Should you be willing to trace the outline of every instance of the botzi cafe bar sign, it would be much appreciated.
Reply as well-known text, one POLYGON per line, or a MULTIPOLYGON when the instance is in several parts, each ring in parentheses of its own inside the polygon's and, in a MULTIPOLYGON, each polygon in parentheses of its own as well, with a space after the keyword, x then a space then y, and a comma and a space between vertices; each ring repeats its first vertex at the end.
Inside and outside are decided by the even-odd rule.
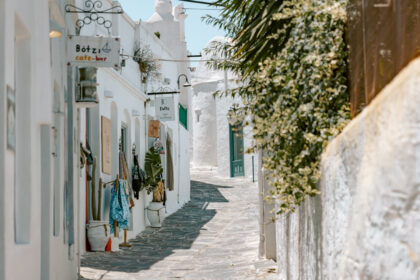
POLYGON ((68 36, 68 62, 74 66, 97 67, 119 67, 119 62, 120 40, 116 37, 102 37, 98 36, 94 37, 88 36, 68 36))

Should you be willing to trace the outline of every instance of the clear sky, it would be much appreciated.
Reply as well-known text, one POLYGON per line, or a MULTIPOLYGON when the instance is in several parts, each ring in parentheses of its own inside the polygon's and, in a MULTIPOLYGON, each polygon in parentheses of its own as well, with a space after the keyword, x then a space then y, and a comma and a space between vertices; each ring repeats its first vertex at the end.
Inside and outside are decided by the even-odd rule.
MULTIPOLYGON (((173 8, 180 3, 184 3, 184 8, 187 8, 186 12, 188 16, 185 23, 186 33, 186 37, 188 49, 192 54, 199 54, 206 45, 209 40, 216 36, 223 36, 225 32, 205 23, 201 19, 201 17, 208 14, 215 16, 219 15, 217 10, 194 10, 197 9, 215 9, 205 5, 172 0, 173 8)), ((140 19, 144 21, 148 20, 153 15, 155 0, 119 0, 124 10, 132 19, 136 21, 140 19)))

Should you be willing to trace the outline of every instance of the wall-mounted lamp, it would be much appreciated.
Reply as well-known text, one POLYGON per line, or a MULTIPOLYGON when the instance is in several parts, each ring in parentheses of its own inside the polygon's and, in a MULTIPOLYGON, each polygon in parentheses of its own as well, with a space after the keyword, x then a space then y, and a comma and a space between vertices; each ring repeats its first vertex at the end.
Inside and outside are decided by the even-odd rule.
POLYGON ((124 53, 124 49, 122 48, 120 52, 121 62, 120 66, 123 67, 127 66, 126 65, 126 60, 129 59, 129 55, 125 54, 124 53))
POLYGON ((62 36, 62 33, 59 31, 55 30, 51 30, 49 33, 49 38, 57 38, 62 36))
POLYGON ((188 78, 185 74, 180 74, 178 77, 177 81, 178 89, 180 89, 180 79, 183 75, 185 78, 185 84, 184 82, 183 87, 191 87, 191 83, 190 85, 188 78))
POLYGON ((58 38, 62 36, 63 36, 64 32, 64 28, 63 28, 60 26, 54 21, 50 20, 50 27, 49 38, 53 39, 54 38, 58 38))

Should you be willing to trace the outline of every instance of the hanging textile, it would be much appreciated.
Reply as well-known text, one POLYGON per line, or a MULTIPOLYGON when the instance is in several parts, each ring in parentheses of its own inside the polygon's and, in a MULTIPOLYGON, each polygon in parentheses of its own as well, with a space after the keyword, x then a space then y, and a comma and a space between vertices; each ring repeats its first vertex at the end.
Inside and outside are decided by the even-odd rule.
POLYGON ((160 121, 158 120, 150 120, 149 123, 148 136, 150 137, 157 138, 159 137, 159 133, 160 121))
POLYGON ((125 156, 125 154, 121 151, 120 150, 119 157, 120 161, 119 162, 119 177, 127 181, 127 186, 126 193, 128 202, 130 206, 130 208, 134 207, 133 192, 132 187, 129 182, 130 175, 129 172, 127 162, 125 156))
POLYGON ((115 181, 111 190, 111 200, 110 207, 109 222, 111 229, 111 233, 114 233, 114 221, 118 222, 118 230, 124 229, 128 229, 129 225, 128 224, 130 213, 127 197, 125 190, 128 186, 127 181, 125 180, 119 180, 119 184, 117 188, 117 182, 115 181))
POLYGON ((162 142, 158 137, 155 141, 154 140, 153 146, 158 153, 161 154, 165 154, 164 148, 162 142))
MULTIPOLYGON (((119 167, 119 175, 122 179, 126 180, 127 184, 125 188, 124 189, 129 207, 130 211, 134 207, 134 203, 133 192, 132 187, 129 181, 130 176, 127 161, 124 152, 120 151, 119 158, 120 158, 119 167)), ((133 220, 131 215, 130 217, 128 230, 133 230, 133 220)))
POLYGON ((169 132, 167 133, 166 142, 166 151, 167 155, 166 164, 166 185, 169 191, 173 191, 174 189, 174 178, 173 165, 171 148, 172 146, 172 140, 169 132))
POLYGON ((134 197, 139 200, 139 192, 144 188, 145 180, 145 175, 144 171, 140 168, 137 155, 133 155, 133 159, 132 178, 132 186, 134 193, 134 197))

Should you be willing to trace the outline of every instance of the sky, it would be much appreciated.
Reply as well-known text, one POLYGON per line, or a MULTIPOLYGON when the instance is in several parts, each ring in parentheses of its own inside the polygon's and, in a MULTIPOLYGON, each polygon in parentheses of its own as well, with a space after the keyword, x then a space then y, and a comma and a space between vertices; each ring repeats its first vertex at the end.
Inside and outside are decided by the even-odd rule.
MULTIPOLYGON (((208 25, 201 20, 201 17, 207 14, 215 16, 219 15, 217 10, 194 10, 197 9, 215 9, 205 5, 172 0, 173 8, 180 3, 184 3, 184 8, 193 8, 185 10, 188 16, 185 22, 186 38, 188 50, 194 55, 199 54, 211 39, 216 36, 224 36, 224 31, 220 30, 215 27, 208 25)), ((119 0, 124 12, 128 14, 134 21, 138 21, 140 18, 143 22, 147 20, 154 14, 154 8, 155 0, 119 0)))

